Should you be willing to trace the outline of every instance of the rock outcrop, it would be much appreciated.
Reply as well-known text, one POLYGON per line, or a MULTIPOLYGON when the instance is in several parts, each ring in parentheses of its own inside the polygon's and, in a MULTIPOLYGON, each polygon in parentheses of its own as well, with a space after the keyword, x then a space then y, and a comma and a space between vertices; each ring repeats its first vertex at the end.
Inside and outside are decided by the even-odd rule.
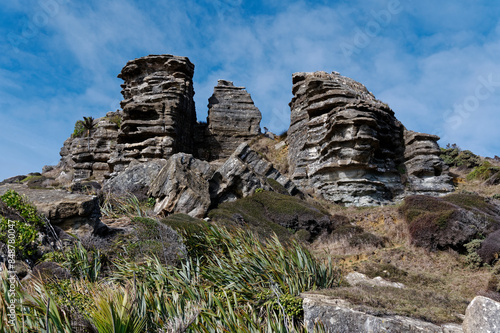
POLYGON ((22 184, 7 184, 0 187, 0 196, 9 190, 13 190, 22 195, 25 195, 30 202, 36 206, 37 210, 48 218, 52 225, 59 227, 65 232, 79 236, 91 234, 104 235, 109 232, 109 228, 99 220, 101 215, 98 198, 94 196, 72 193, 61 190, 31 189, 22 184))
POLYGON ((207 122, 203 137, 199 138, 199 156, 210 161, 220 159, 227 159, 241 143, 248 141, 260 134, 260 122, 262 117, 259 109, 255 106, 251 97, 244 87, 236 87, 232 82, 224 80, 219 80, 213 94, 209 100, 207 122))
POLYGON ((239 198, 252 194, 259 188, 266 190, 274 190, 268 180, 271 179, 275 181, 285 188, 288 194, 294 195, 300 192, 293 183, 286 177, 273 167, 271 163, 267 161, 249 147, 247 143, 242 143, 227 160, 214 174, 210 182, 210 194, 212 201, 220 203, 220 202, 233 201, 239 198))
POLYGON ((400 199, 405 193, 406 184, 412 193, 443 194, 453 190, 446 168, 436 153, 436 145, 437 137, 407 131, 405 137, 405 128, 395 117, 393 111, 385 104, 376 99, 362 84, 336 73, 315 72, 313 73, 294 73, 293 78, 293 98, 290 104, 291 110, 291 124, 288 132, 290 173, 292 180, 303 190, 308 189, 330 201, 357 206, 382 204, 400 199), (410 173, 406 181, 403 176, 406 165, 410 173))
POLYGON ((434 135, 405 130, 404 136, 405 142, 405 166, 408 184, 407 187, 407 194, 420 194, 433 195, 446 194, 454 190, 452 179, 448 172, 448 167, 439 156, 441 153, 438 143, 439 137, 434 135))
POLYGON ((141 163, 134 161, 124 170, 105 182, 103 190, 107 193, 112 193, 118 196, 134 195, 141 201, 145 200, 149 197, 148 195, 151 185, 167 162, 165 159, 157 159, 147 162, 141 163))
POLYGON ((208 179, 212 178, 215 169, 207 162, 196 159, 192 155, 183 153, 178 153, 169 158, 165 165, 151 184, 149 195, 156 198, 156 204, 154 210, 156 214, 184 213, 194 217, 203 218, 211 205, 208 179))
POLYGON ((193 152, 193 146, 194 126, 196 122, 196 116, 193 98, 194 94, 192 79, 194 72, 194 66, 187 57, 182 57, 170 55, 151 55, 145 57, 129 61, 118 76, 124 80, 122 93, 124 100, 120 103, 123 110, 123 118, 118 136, 116 148, 108 162, 114 172, 120 172, 131 162, 135 160, 142 162, 159 158, 166 158, 178 152, 193 152))
POLYGON ((310 188, 328 200, 349 205, 373 205, 383 203, 401 195, 404 190, 398 168, 403 162, 404 147, 403 143, 404 127, 394 116, 394 112, 385 104, 379 101, 361 84, 337 73, 317 72, 313 73, 294 73, 293 78, 293 98, 290 104, 291 110, 291 125, 288 131, 289 153, 289 161, 293 181, 302 189, 310 188))
POLYGON ((89 136, 85 131, 67 139, 60 151, 61 159, 57 166, 46 168, 43 173, 44 177, 55 180, 45 185, 52 186, 68 185, 72 182, 91 179, 101 182, 110 175, 110 168, 107 162, 112 154, 115 150, 117 141, 118 133, 122 115, 120 111, 108 112, 105 117, 99 118, 94 121, 95 125, 89 136))
POLYGON ((464 322, 463 323, 463 333, 493 333, 500 332, 500 303, 482 296, 476 296, 467 308, 464 322))
MULTIPOLYGON (((332 298, 327 296, 312 294, 303 294, 304 299, 303 304, 305 325, 309 332, 313 332, 315 325, 320 322, 323 324, 326 332, 344 333, 359 332, 367 332, 380 333, 384 332, 399 333, 403 332, 412 333, 459 333, 463 331, 460 325, 450 324, 440 326, 420 320, 412 318, 394 315, 380 316, 375 316, 360 310, 355 310, 352 304, 344 300, 332 298)), ((484 332, 482 331, 473 331, 476 332, 484 332)))

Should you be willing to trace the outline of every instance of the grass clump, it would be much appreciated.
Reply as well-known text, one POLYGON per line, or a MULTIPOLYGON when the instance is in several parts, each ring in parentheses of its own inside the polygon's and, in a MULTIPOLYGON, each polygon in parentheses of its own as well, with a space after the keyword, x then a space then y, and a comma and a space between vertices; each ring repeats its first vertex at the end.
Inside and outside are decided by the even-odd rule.
POLYGON ((500 171, 499 167, 492 166, 492 164, 488 161, 483 161, 480 165, 474 168, 467 176, 467 180, 469 181, 476 180, 480 180, 484 181, 487 180, 500 171))

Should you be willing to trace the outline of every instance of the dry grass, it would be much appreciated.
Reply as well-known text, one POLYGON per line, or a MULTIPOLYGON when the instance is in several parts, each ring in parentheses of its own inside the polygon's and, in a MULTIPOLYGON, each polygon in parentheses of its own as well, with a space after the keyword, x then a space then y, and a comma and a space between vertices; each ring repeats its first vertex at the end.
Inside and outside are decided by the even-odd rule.
POLYGON ((257 152, 267 160, 271 162, 276 169, 282 174, 288 176, 288 171, 289 167, 288 162, 288 145, 286 144, 282 147, 276 150, 275 145, 282 141, 277 136, 276 140, 272 140, 262 135, 262 136, 252 141, 250 144, 251 149, 257 152))
POLYGON ((423 319, 438 323, 451 322, 460 322, 460 315, 464 314, 468 303, 477 295, 486 290, 491 274, 490 269, 485 267, 478 270, 466 268, 465 257, 451 250, 431 252, 425 249, 410 245, 407 225, 398 212, 398 205, 365 209, 333 207, 333 211, 346 217, 347 224, 391 241, 384 242, 384 247, 378 247, 368 244, 355 248, 348 238, 323 237, 312 244, 312 250, 316 256, 323 259, 332 258, 343 268, 345 274, 351 271, 358 271, 373 277, 380 276, 387 280, 405 284, 408 288, 401 290, 390 288, 356 287, 347 287, 321 292, 329 295, 347 299, 360 306, 371 307, 371 313, 394 313, 423 319))

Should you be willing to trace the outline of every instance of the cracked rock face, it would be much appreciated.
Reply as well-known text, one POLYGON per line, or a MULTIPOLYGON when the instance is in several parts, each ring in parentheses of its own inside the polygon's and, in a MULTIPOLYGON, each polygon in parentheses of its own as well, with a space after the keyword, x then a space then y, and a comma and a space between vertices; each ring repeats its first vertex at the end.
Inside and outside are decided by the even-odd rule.
POLYGON ((236 149, 242 143, 248 141, 260 134, 260 122, 262 117, 259 109, 255 106, 251 97, 244 87, 236 87, 232 82, 224 80, 219 80, 213 94, 209 99, 207 123, 204 140, 201 144, 200 155, 208 160, 227 159, 236 149))
POLYGON ((292 180, 303 189, 309 188, 328 200, 349 205, 373 205, 387 202, 401 195, 404 191, 398 166, 403 163, 404 143, 404 127, 394 116, 394 112, 385 104, 377 100, 362 84, 336 73, 316 72, 312 73, 294 73, 293 78, 293 98, 290 104, 291 110, 291 125, 288 131, 289 151, 289 163, 291 167, 292 180))
POLYGON ((116 149, 112 157, 108 162, 114 171, 120 172, 133 160, 144 162, 151 159, 166 158, 178 152, 191 152, 193 148, 193 135, 196 116, 193 98, 194 94, 192 79, 194 72, 194 66, 187 57, 182 57, 170 55, 152 55, 129 61, 118 76, 124 80, 122 93, 124 100, 120 103, 123 110, 123 119, 118 137, 116 149))

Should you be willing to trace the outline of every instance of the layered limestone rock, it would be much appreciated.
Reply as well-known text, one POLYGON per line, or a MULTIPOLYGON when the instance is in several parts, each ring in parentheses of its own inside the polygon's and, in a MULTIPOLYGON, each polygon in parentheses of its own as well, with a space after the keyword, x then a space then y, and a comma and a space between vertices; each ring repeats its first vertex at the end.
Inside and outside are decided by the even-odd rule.
POLYGON ((199 156, 210 161, 220 159, 227 159, 241 143, 248 141, 260 134, 260 122, 262 117, 259 109, 255 106, 251 97, 244 87, 236 87, 232 82, 224 80, 219 80, 213 94, 209 99, 208 110, 207 124, 204 131, 204 136, 198 139, 199 145, 199 156))
POLYGON ((194 72, 194 66, 187 57, 182 57, 170 55, 151 55, 145 57, 129 61, 118 76, 124 80, 122 93, 124 100, 120 103, 123 110, 123 119, 118 137, 116 149, 108 162, 114 172, 120 172, 131 162, 135 160, 143 162, 153 159, 166 158, 178 152, 193 152, 193 146, 194 126, 196 122, 196 116, 193 98, 194 94, 192 79, 194 72))
POLYGON ((385 104, 377 100, 362 84, 336 73, 316 72, 312 73, 294 73, 293 78, 293 98, 290 104, 291 110, 291 125, 288 131, 289 153, 289 162, 292 179, 301 189, 309 189, 321 195, 328 200, 349 205, 373 205, 383 203, 400 196, 404 191, 398 167, 403 163, 404 143, 404 127, 394 116, 394 112, 385 104))
POLYGON ((54 179, 54 185, 67 185, 73 181, 77 181, 87 179, 92 179, 101 182, 110 175, 110 168, 107 162, 114 151, 116 147, 119 128, 122 116, 120 111, 108 112, 105 117, 99 118, 94 121, 94 128, 89 135, 87 131, 83 131, 80 135, 71 137, 66 140, 60 152, 61 158, 59 163, 56 167, 46 168, 43 173, 45 177, 54 179))
POLYGON ((405 130, 404 134, 405 142, 405 166, 408 184, 407 189, 407 194, 420 194, 437 195, 453 191, 453 185, 452 178, 448 172, 448 167, 439 156, 441 153, 438 143, 439 137, 434 135, 405 130))
POLYGON ((13 190, 20 194, 25 196, 35 206, 39 212, 47 217, 53 225, 58 227, 67 232, 81 237, 92 233, 96 235, 105 235, 110 232, 109 228, 100 220, 101 215, 100 210, 99 201, 96 196, 92 196, 74 193, 70 193, 62 190, 34 189, 29 189, 25 184, 8 184, 0 186, 0 196, 9 190, 13 190))

